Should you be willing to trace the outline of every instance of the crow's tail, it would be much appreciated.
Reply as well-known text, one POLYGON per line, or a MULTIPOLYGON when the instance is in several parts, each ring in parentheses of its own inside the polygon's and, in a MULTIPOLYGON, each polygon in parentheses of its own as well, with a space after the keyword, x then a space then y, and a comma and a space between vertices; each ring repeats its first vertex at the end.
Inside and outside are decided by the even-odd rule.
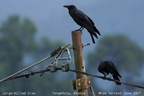
MULTIPOLYGON (((116 80, 120 81, 117 75, 114 74, 113 76, 114 80, 116 80)), ((114 82, 118 85, 120 85, 122 84, 118 82, 114 82)))
POLYGON ((98 29, 94 26, 94 31, 100 35, 101 37, 101 35, 98 29))
POLYGON ((93 42, 95 45, 95 41, 94 38, 92 34, 90 34, 93 42))

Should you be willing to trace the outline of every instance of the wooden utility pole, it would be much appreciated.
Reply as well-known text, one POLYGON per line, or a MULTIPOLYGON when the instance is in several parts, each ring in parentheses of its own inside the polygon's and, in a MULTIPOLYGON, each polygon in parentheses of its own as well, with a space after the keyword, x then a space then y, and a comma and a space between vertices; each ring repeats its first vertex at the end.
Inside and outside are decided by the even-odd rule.
MULTIPOLYGON (((79 31, 72 31, 72 38, 74 51, 75 65, 76 70, 78 70, 84 72, 85 72, 85 64, 84 62, 82 48, 83 48, 82 43, 81 36, 81 32, 79 31)), ((76 73, 76 78, 77 79, 73 80, 73 84, 74 90, 78 90, 78 91, 77 95, 80 96, 88 96, 88 92, 87 89, 90 85, 90 78, 86 77, 86 75, 84 74, 76 73)))

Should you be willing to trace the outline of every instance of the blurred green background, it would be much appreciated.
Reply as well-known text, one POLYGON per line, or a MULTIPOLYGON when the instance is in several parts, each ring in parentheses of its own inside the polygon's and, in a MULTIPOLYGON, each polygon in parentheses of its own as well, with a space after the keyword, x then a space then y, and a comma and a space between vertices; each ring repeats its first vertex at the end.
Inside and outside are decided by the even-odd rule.
MULTIPOLYGON (((77 6, 81 10, 85 13, 94 21, 97 28, 98 28, 102 35, 96 40, 96 44, 92 44, 91 38, 87 30, 84 30, 82 36, 83 43, 91 43, 91 45, 84 48, 84 57, 86 65, 86 71, 90 73, 103 76, 102 74, 98 72, 97 68, 101 60, 111 60, 116 66, 118 70, 122 77, 120 80, 126 82, 132 83, 144 86, 144 77, 143 73, 144 65, 144 46, 143 42, 144 30, 144 5, 143 7, 144 1, 142 0, 134 1, 136 0, 123 0, 119 1, 111 0, 107 1, 101 0, 81 1, 75 0, 57 0, 53 1, 47 0, 39 1, 41 0, 20 0, 22 1, 16 0, 9 1, 7 0, 1 0, 0 3, 0 79, 12 74, 44 58, 49 55, 51 51, 59 46, 63 46, 68 43, 72 44, 71 43, 71 31, 80 28, 71 18, 68 13, 67 9, 63 8, 63 5, 69 4, 73 4, 77 6)), ((75 78, 75 73, 69 72, 67 73, 59 71, 55 73, 45 73, 41 78, 39 75, 35 75, 27 79, 23 78, 18 79, 4 82, 0 83, 0 94, 4 96, 4 92, 34 92, 37 94, 34 96, 59 96, 52 92, 68 92, 73 93, 74 91, 72 86, 72 82, 75 78)), ((118 86, 113 82, 91 77, 91 79, 94 89, 95 93, 99 96, 104 96, 99 94, 99 92, 132 92, 139 92, 138 96, 144 96, 144 91, 141 89, 124 85, 118 86)), ((23 73, 28 73, 32 70, 37 71, 45 68, 50 60, 49 60, 23 73)), ((71 63, 71 68, 74 68, 74 62, 71 63)), ((126 96, 124 93, 117 96, 126 96)), ((107 96, 116 96, 114 95, 104 95, 107 96)), ((26 94, 29 96, 33 96, 32 94, 30 95, 26 94)), ((111 75, 107 76, 110 77, 111 75)))

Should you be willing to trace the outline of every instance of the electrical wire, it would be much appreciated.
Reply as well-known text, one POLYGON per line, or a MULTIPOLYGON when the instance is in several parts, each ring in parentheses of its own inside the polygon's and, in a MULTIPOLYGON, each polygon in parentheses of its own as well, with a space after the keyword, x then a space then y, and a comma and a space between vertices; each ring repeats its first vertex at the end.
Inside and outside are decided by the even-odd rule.
POLYGON ((7 77, 0 80, 0 83, 7 80, 8 79, 17 75, 35 66, 43 62, 56 55, 63 50, 64 50, 71 44, 68 44, 63 47, 60 47, 51 52, 50 56, 47 57, 29 66, 11 75, 7 77))
MULTIPOLYGON (((70 72, 73 72, 87 75, 88 76, 94 77, 102 79, 111 81, 116 82, 120 82, 118 83, 124 84, 130 86, 139 88, 144 89, 144 86, 142 86, 135 84, 123 82, 109 78, 102 76, 94 75, 86 72, 78 71, 80 70, 69 69, 70 72)), ((46 70, 37 71, 35 72, 31 72, 31 73, 18 76, 16 76, 9 78, 3 81, 6 81, 20 78, 24 77, 28 78, 29 76, 33 76, 35 74, 46 72, 50 71, 50 69, 46 69, 46 70)), ((62 70, 62 68, 56 68, 56 70, 62 70)))
POLYGON ((102 79, 111 81, 116 82, 130 86, 139 88, 144 89, 144 86, 142 86, 135 84, 123 82, 109 78, 102 76, 94 75, 89 73, 83 72, 82 72, 78 70, 69 69, 69 71, 83 74, 94 77, 102 79))
POLYGON ((27 67, 9 76, 5 78, 0 80, 0 83, 8 79, 21 73, 39 64, 50 58, 52 56, 49 56, 45 58, 27 67))
POLYGON ((5 78, 0 80, 0 83, 4 81, 6 81, 20 78, 24 77, 29 78, 29 76, 33 76, 35 74, 41 73, 41 77, 43 73, 46 72, 50 71, 50 72, 55 72, 58 70, 62 70, 64 72, 68 72, 68 71, 77 73, 84 74, 89 76, 98 78, 111 81, 116 82, 130 86, 139 88, 144 89, 144 86, 142 86, 135 84, 123 82, 109 78, 102 76, 95 75, 85 72, 84 72, 77 70, 69 69, 70 68, 68 67, 64 67, 62 64, 62 68, 57 68, 58 59, 59 60, 68 60, 70 63, 71 59, 71 58, 69 50, 74 48, 73 47, 73 46, 70 48, 69 49, 67 48, 70 44, 65 45, 67 46, 61 47, 60 47, 56 49, 53 51, 52 52, 50 55, 50 56, 47 57, 27 67, 9 76, 5 78), (31 71, 30 73, 22 75, 16 76, 17 75, 37 65, 45 61, 51 57, 55 56, 56 54, 57 56, 54 61, 51 62, 54 63, 55 61, 56 65, 51 63, 52 66, 49 68, 48 66, 45 70, 44 70, 33 72, 35 71, 31 71), (69 58, 68 56, 68 58, 60 58, 62 54, 60 53, 62 53, 66 50, 68 53, 69 58), (54 71, 53 70, 53 69, 51 71, 51 67, 52 69, 53 67, 54 69, 54 71), (64 68, 68 68, 68 69, 66 69, 64 68), (52 65, 54 65, 56 66, 54 66, 52 65))

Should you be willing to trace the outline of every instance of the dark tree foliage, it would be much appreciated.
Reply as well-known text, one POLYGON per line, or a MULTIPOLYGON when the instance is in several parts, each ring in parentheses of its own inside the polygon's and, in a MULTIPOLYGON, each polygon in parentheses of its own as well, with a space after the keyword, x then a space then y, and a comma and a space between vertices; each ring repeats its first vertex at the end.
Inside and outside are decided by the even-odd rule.
MULTIPOLYGON (((37 29, 35 25, 29 18, 25 18, 23 19, 21 18, 17 15, 12 15, 6 20, 1 24, 0 29, 0 79, 1 79, 14 73, 44 58, 49 55, 51 51, 60 46, 64 46, 64 43, 61 41, 52 42, 50 39, 46 37, 41 37, 43 38, 39 40, 35 40, 35 36, 37 29)), ((3 81, 0 85, 0 93, 7 92, 32 92, 36 93, 36 96, 44 96, 49 95, 49 96, 53 95, 53 92, 62 91, 72 91, 72 84, 71 86, 72 75, 59 71, 61 72, 53 73, 45 73, 41 78, 40 75, 35 75, 27 79, 25 78, 18 79, 4 82, 3 81)), ((49 63, 51 61, 47 61, 25 72, 24 73, 24 74, 28 72, 28 73, 32 70, 36 71, 45 69, 49 63)))
MULTIPOLYGON (((34 41, 34 35, 36 31, 36 27, 34 25, 28 18, 22 19, 20 19, 20 17, 16 15, 12 15, 5 21, 1 24, 0 29, 0 60, 1 68, 0 73, 2 73, 1 76, 2 79, 5 76, 7 76, 19 70, 25 66, 23 65, 22 64, 24 55, 29 48, 30 45, 31 47, 34 41)), ((11 84, 13 82, 9 82, 5 85, 8 85, 6 86, 1 87, 1 90, 8 90, 6 89, 13 90, 22 89, 23 80, 14 81, 14 82, 15 83, 11 84), (11 85, 13 86, 10 86, 11 85)))

